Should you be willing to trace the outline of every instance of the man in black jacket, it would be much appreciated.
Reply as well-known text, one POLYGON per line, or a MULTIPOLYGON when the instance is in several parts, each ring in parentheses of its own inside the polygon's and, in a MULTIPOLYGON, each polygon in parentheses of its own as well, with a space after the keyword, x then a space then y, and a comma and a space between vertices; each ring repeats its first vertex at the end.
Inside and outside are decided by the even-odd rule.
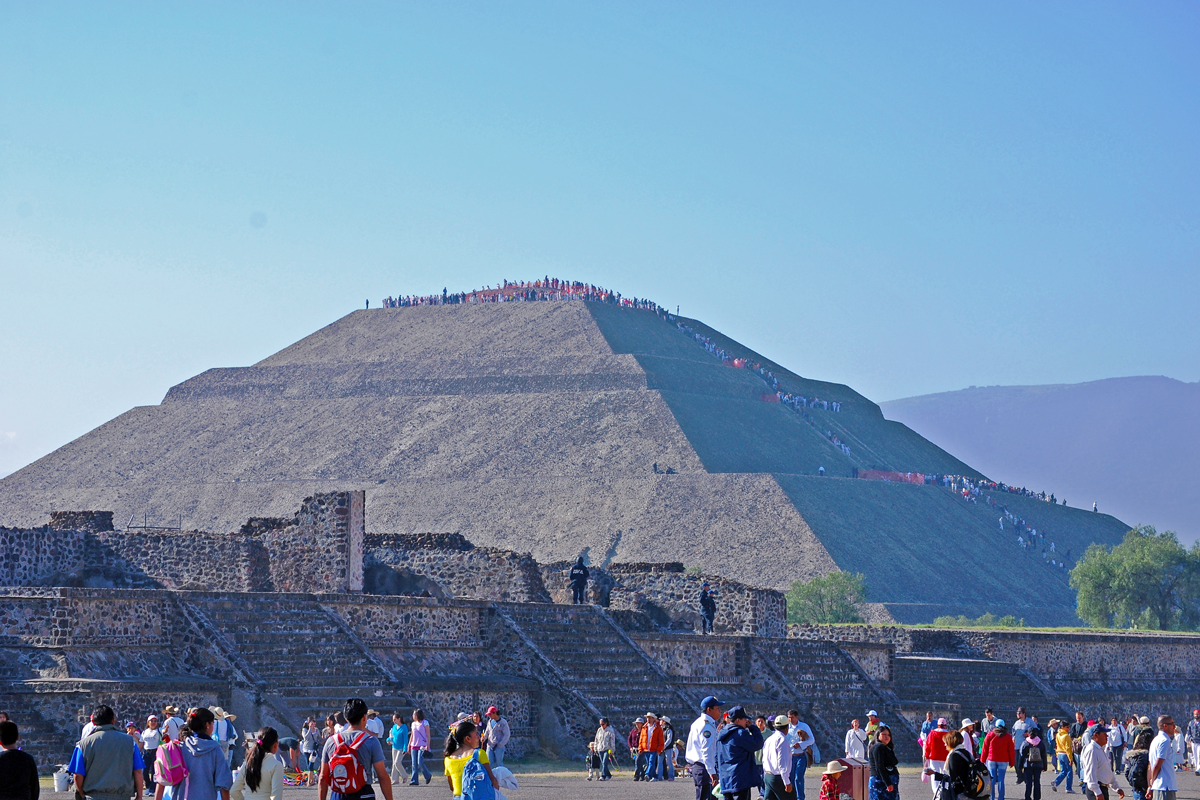
POLYGON ((710 591, 710 587, 708 582, 704 582, 702 585, 699 599, 701 608, 702 618, 702 633, 712 633, 716 610, 716 603, 710 591))
POLYGON ((583 604, 587 601, 585 599, 587 583, 590 577, 589 571, 583 562, 583 558, 581 555, 572 567, 569 574, 569 580, 572 588, 573 598, 573 604, 583 604))

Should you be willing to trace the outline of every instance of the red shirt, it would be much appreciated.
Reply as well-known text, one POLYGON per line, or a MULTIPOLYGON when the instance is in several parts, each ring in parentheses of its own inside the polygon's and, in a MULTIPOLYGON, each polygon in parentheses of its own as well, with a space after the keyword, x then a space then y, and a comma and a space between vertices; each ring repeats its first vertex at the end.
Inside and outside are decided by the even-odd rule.
POLYGON ((1011 766, 1015 766, 1015 748, 1012 736, 1007 733, 997 734, 996 730, 991 730, 985 738, 980 757, 981 761, 1007 762, 1011 766))
POLYGON ((948 749, 944 741, 944 736, 950 731, 940 728, 936 728, 930 732, 926 740, 924 751, 924 758, 934 761, 944 761, 948 755, 948 749))

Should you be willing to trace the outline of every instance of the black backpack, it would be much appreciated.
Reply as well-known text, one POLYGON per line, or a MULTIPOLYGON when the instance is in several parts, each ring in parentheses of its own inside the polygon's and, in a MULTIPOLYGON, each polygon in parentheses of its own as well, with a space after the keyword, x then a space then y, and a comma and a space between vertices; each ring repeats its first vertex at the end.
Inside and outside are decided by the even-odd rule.
POLYGON ((1041 746, 1032 746, 1028 746, 1026 760, 1029 765, 1041 767, 1043 760, 1041 746))
POLYGON ((1134 790, 1145 792, 1148 787, 1148 774, 1149 755, 1148 751, 1137 751, 1126 756, 1125 776, 1134 790))
POLYGON ((985 765, 976 759, 967 757, 961 750, 954 750, 947 759, 945 769, 948 775, 950 765, 949 760, 956 755, 968 762, 969 770, 965 785, 960 785, 956 780, 953 789, 955 793, 964 795, 970 798, 981 798, 990 796, 991 785, 990 776, 985 765))

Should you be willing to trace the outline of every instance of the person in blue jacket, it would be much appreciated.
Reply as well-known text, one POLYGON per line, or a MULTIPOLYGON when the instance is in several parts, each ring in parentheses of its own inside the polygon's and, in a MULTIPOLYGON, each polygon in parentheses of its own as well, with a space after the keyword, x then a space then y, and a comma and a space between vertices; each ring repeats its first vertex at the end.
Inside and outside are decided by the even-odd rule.
POLYGON ((754 754, 763 748, 764 742, 761 732, 754 726, 742 706, 734 706, 728 713, 729 724, 718 733, 717 759, 721 793, 728 800, 750 800, 751 789, 758 785, 758 770, 754 754))

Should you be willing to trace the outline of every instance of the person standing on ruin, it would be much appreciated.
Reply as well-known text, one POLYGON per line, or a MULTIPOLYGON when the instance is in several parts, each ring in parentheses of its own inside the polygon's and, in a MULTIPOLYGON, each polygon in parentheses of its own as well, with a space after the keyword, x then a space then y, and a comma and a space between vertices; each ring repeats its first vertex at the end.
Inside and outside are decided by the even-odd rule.
POLYGON ((587 584, 590 577, 590 572, 584 563, 583 556, 579 556, 569 572, 569 579, 572 589, 572 600, 573 604, 582 604, 586 603, 586 594, 587 584))
POLYGON ((716 606, 715 599, 710 590, 710 584, 706 581, 702 583, 699 599, 701 609, 702 623, 702 633, 713 633, 713 627, 716 611, 716 606))

